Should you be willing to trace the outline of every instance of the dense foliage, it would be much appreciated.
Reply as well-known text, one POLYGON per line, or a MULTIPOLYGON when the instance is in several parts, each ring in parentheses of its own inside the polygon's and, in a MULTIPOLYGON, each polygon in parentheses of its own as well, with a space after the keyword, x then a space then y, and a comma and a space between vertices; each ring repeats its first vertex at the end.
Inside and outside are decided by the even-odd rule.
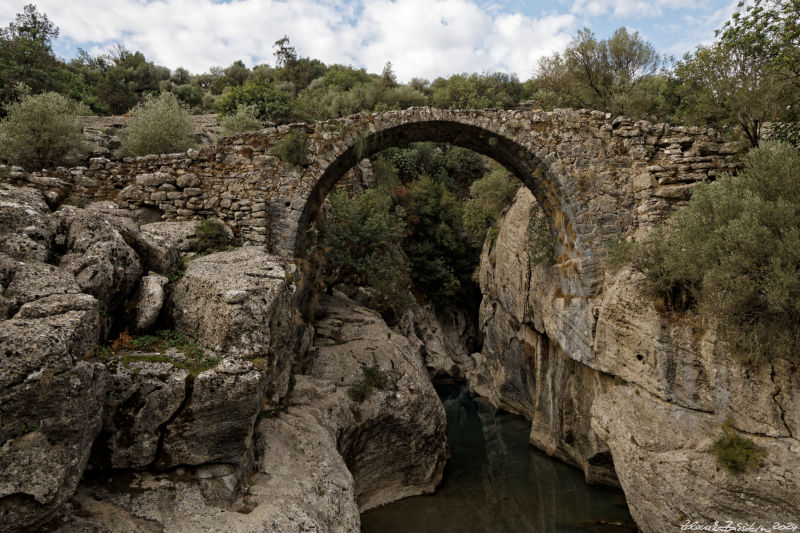
POLYGON ((520 185, 519 181, 512 176, 503 168, 498 166, 470 185, 470 198, 465 202, 463 219, 464 225, 470 236, 472 243, 476 246, 482 246, 486 238, 494 239, 497 234, 497 221, 502 211, 511 204, 520 185))
MULTIPOLYGON (((416 293, 440 306, 456 303, 469 307, 479 300, 480 293, 473 276, 479 264, 480 251, 489 228, 513 199, 520 182, 494 163, 489 169, 483 157, 458 147, 428 143, 414 143, 407 147, 387 149, 373 157, 374 184, 364 195, 351 198, 342 190, 336 193, 327 218, 317 231, 323 244, 329 271, 339 269, 343 259, 338 252, 330 254, 334 242, 347 242, 351 248, 345 253, 344 262, 369 257, 373 243, 359 233, 365 231, 364 218, 359 212, 363 203, 376 204, 404 215, 402 219, 382 217, 384 223, 396 225, 390 235, 398 240, 385 243, 397 246, 396 260, 403 261, 406 274, 379 277, 385 285, 376 292, 391 296, 384 300, 383 309, 401 310, 407 302, 401 299, 396 304, 391 300, 412 287, 416 293), (476 209, 481 209, 483 217, 491 221, 485 224, 470 225, 476 209), (353 226, 341 224, 342 219, 353 220, 353 226), (390 291, 385 288, 388 283, 397 288, 390 291)), ((338 277, 329 274, 327 284, 332 285, 340 281, 338 277)), ((354 280, 369 285, 364 275, 354 280)))
POLYGON ((646 275, 645 288, 648 293, 662 300, 666 308, 680 311, 696 309, 704 316, 716 321, 719 333, 733 354, 746 359, 778 356, 797 361, 800 334, 800 153, 790 145, 767 143, 747 154, 744 169, 737 175, 727 175, 710 184, 701 185, 696 188, 688 206, 676 212, 665 225, 639 244, 619 243, 612 251, 612 263, 631 262, 646 275))
POLYGON ((631 34, 623 27, 616 30, 610 39, 598 40, 588 28, 582 29, 564 51, 541 59, 539 63, 539 75, 532 81, 535 88, 534 98, 547 107, 567 107, 601 109, 617 114, 645 116, 663 113, 660 91, 665 81, 662 70, 664 61, 651 44, 643 41, 637 31, 631 34))
POLYGON ((371 188, 361 195, 350 198, 346 191, 341 190, 329 195, 331 209, 324 226, 320 230, 319 240, 316 246, 320 247, 326 259, 324 274, 329 287, 339 282, 354 286, 372 287, 371 305, 381 311, 390 310, 401 313, 410 300, 410 283, 408 269, 402 248, 400 244, 405 230, 405 213, 402 208, 394 206, 389 196, 371 188))

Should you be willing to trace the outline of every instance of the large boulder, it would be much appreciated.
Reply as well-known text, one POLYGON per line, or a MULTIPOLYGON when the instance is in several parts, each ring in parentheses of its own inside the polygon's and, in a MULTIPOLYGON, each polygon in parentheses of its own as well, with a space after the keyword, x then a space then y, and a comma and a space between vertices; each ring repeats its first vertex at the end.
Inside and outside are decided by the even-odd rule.
POLYGON ((236 358, 227 358, 214 367, 199 374, 192 382, 187 404, 168 425, 164 437, 163 452, 156 465, 161 469, 179 465, 201 465, 207 463, 226 463, 239 465, 252 450, 253 429, 267 385, 266 373, 249 362, 236 358))
POLYGON ((800 511, 800 468, 800 441, 791 437, 774 438, 756 434, 735 433, 750 440, 765 452, 761 465, 740 473, 734 473, 719 465, 715 456, 710 451, 713 444, 723 433, 720 419, 713 414, 685 408, 665 401, 637 386, 617 386, 598 398, 592 407, 593 425, 610 447, 621 483, 632 515, 638 527, 645 533, 676 530, 692 522, 713 526, 715 521, 770 526, 775 523, 787 525, 797 521, 800 511))
POLYGON ((288 385, 290 368, 299 334, 292 305, 293 287, 277 258, 256 247, 243 247, 227 252, 213 253, 190 262, 182 279, 176 284, 168 306, 168 313, 176 329, 195 339, 211 355, 219 357, 234 356, 257 360, 258 366, 266 370, 271 393, 282 395, 288 385))
POLYGON ((34 189, 13 186, 5 184, 0 184, 0 252, 21 260, 45 262, 49 259, 58 227, 58 221, 50 216, 50 210, 45 201, 42 193, 34 189))
POLYGON ((0 252, 0 284, 2 291, 0 298, 0 319, 11 318, 22 305, 53 295, 77 294, 81 292, 80 287, 71 273, 51 265, 36 260, 24 261, 16 260, 0 252))
POLYGON ((322 408, 320 416, 325 425, 337 428, 339 449, 354 477, 359 509, 363 511, 408 496, 433 492, 441 479, 446 457, 446 421, 443 407, 431 383, 423 362, 404 336, 392 331, 376 312, 360 306, 342 295, 321 297, 313 348, 309 356, 308 375, 336 385, 340 390, 338 405, 350 406, 342 411, 322 408), (349 401, 343 396, 349 392, 349 401))
MULTIPOLYGON (((72 509, 66 511, 52 525, 52 530, 61 533, 115 533, 122 530, 142 533, 161 532, 192 533, 201 532, 248 533, 252 532, 293 533, 300 531, 334 533, 356 533, 360 531, 360 518, 354 492, 353 479, 337 449, 336 431, 319 422, 317 407, 293 406, 279 416, 262 417, 256 428, 256 468, 243 485, 244 491, 239 498, 222 506, 210 501, 203 486, 214 474, 224 480, 229 470, 217 465, 195 469, 183 467, 156 475, 146 472, 130 474, 114 473, 112 479, 97 477, 85 480, 74 497, 72 509)), ((299 375, 297 387, 304 388, 306 383, 319 395, 335 395, 335 386, 299 375)), ((344 407, 333 404, 332 408, 337 412, 344 407)))
POLYGON ((131 330, 135 332, 141 332, 147 330, 155 324, 161 312, 165 299, 165 287, 169 280, 165 277, 151 272, 148 275, 141 278, 138 290, 130 302, 133 304, 133 310, 130 314, 132 319, 131 330))
POLYGON ((166 430, 166 424, 185 403, 190 373, 167 362, 151 362, 144 360, 124 364, 116 362, 109 365, 108 389, 105 399, 102 431, 95 441, 92 451, 90 467, 103 469, 114 468, 145 468, 156 462, 159 442, 166 430))
POLYGON ((67 245, 68 251, 61 260, 60 266, 73 274, 82 291, 94 296, 110 309, 120 308, 142 274, 141 262, 132 245, 138 232, 138 224, 129 218, 91 210, 66 210, 64 216, 69 228, 67 245))
POLYGON ((81 294, 55 294, 23 305, 13 319, 0 322, 0 521, 5 531, 25 531, 47 520, 74 491, 86 465, 93 440, 100 430, 103 398, 106 385, 105 369, 101 366, 81 359, 92 352, 97 345, 100 327, 97 301, 92 296, 81 294))
POLYGON ((165 221, 163 222, 156 222, 142 225, 142 233, 162 247, 174 249, 181 253, 195 251, 197 221, 165 221))

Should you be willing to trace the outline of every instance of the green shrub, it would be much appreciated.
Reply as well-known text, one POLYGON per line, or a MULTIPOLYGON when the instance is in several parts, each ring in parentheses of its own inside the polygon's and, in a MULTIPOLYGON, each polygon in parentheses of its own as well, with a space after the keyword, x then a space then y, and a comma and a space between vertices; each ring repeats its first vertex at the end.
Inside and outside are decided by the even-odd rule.
POLYGON ((217 109, 221 115, 231 115, 237 112, 238 108, 243 105, 251 105, 255 107, 258 119, 278 123, 286 123, 290 116, 290 96, 282 90, 278 90, 274 84, 267 80, 250 78, 243 85, 232 87, 221 96, 217 102, 217 109))
POLYGON ((729 419, 723 425, 723 435, 716 440, 709 451, 716 457, 718 464, 734 474, 742 473, 750 469, 759 467, 764 456, 765 452, 752 441, 737 434, 733 428, 732 423, 729 419))
POLYGON ((496 236, 496 223, 502 212, 512 203, 520 184, 518 180, 502 167, 496 167, 485 176, 473 182, 470 187, 471 198, 465 203, 463 220, 465 229, 470 235, 475 245, 481 246, 488 235, 491 239, 496 236))
POLYGON ((386 370, 382 370, 376 365, 368 366, 362 362, 361 367, 362 376, 360 380, 349 387, 348 394, 352 400, 360 403, 366 400, 372 393, 375 389, 386 390, 392 390, 396 389, 398 377, 396 371, 386 370))
POLYGON ((401 207, 393 207, 389 196, 371 188, 361 195, 351 198, 342 189, 329 195, 331 209, 323 228, 319 229, 319 239, 316 247, 325 259, 324 272, 328 286, 340 282, 356 286, 367 286, 373 289, 371 306, 382 312, 392 310, 399 315, 410 302, 410 283, 408 269, 401 243, 406 226, 404 221, 405 213, 401 207))
POLYGON ((6 105, 7 117, 0 124, 0 156, 12 164, 19 165, 28 170, 39 170, 73 163, 86 153, 86 148, 82 135, 82 126, 77 114, 79 105, 54 91, 33 96, 25 94, 20 101, 6 105))
POLYGON ((206 219, 195 228, 195 237, 196 241, 195 246, 196 251, 201 252, 205 252, 220 251, 228 248, 231 244, 231 239, 224 223, 216 219, 206 219))
POLYGON ((306 162, 307 136, 304 132, 297 130, 293 130, 280 139, 276 141, 270 149, 270 154, 278 157, 282 160, 298 166, 303 166, 306 162))
POLYGON ((144 103, 137 105, 131 112, 131 116, 124 131, 120 154, 126 156, 140 156, 150 154, 172 153, 185 151, 194 145, 194 124, 188 110, 183 106, 175 95, 171 93, 164 92, 156 96, 147 96, 144 103))
POLYGON ((220 124, 223 131, 223 135, 232 135, 246 132, 259 130, 264 127, 263 122, 257 118, 257 108, 253 105, 240 105, 234 114, 220 117, 220 124))
POLYGON ((796 348, 800 341, 800 189, 800 153, 789 145, 765 143, 762 147, 749 151, 739 175, 724 175, 715 182, 697 187, 688 206, 678 211, 661 227, 640 244, 619 244, 611 251, 615 262, 627 261, 646 274, 645 291, 654 297, 663 299, 667 306, 677 311, 696 308, 706 317, 715 319, 720 336, 732 354, 746 360, 777 356, 800 362, 800 353, 796 348))

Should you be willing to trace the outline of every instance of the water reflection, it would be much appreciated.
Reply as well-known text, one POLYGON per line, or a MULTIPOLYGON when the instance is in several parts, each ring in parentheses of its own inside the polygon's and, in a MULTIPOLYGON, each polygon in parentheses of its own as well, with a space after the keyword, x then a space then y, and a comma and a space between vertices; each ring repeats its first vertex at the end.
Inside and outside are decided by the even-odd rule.
POLYGON ((547 456, 527 443, 530 423, 521 417, 502 412, 495 413, 493 408, 483 400, 470 398, 465 388, 443 387, 438 389, 447 413, 448 437, 452 457, 447 463, 442 484, 434 495, 409 498, 362 514, 362 533, 518 533, 527 532, 548 533, 635 531, 622 491, 587 485, 579 470, 547 456))

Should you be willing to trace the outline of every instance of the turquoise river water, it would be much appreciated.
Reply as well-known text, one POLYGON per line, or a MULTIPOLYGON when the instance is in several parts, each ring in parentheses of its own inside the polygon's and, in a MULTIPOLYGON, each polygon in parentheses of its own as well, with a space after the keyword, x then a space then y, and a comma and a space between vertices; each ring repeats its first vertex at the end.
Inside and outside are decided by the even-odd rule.
POLYGON ((586 484, 581 470, 551 458, 529 444, 530 422, 519 416, 497 411, 483 399, 471 399, 465 387, 439 387, 438 391, 446 410, 451 457, 446 465, 442 482, 435 494, 408 498, 362 514, 362 533, 513 533, 632 532, 636 530, 628 511, 623 493, 619 490, 586 484))

